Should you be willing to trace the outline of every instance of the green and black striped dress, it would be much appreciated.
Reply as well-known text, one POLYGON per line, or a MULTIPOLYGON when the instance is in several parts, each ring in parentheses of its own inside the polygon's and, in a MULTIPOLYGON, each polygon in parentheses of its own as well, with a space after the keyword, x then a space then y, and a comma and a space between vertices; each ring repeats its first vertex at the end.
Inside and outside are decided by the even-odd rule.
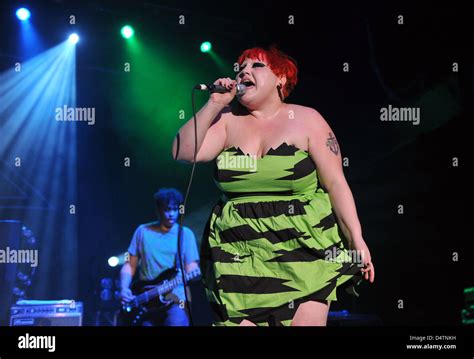
POLYGON ((214 208, 206 225, 201 248, 201 266, 206 293, 214 313, 216 325, 238 325, 244 318, 258 325, 289 325, 300 303, 310 300, 325 301, 336 301, 336 289, 342 286, 352 294, 358 296, 355 287, 362 279, 360 268, 348 250, 346 242, 341 239, 328 194, 319 184, 316 167, 308 152, 284 143, 261 158, 245 154, 237 147, 226 148, 216 159, 215 181, 224 194, 214 208))

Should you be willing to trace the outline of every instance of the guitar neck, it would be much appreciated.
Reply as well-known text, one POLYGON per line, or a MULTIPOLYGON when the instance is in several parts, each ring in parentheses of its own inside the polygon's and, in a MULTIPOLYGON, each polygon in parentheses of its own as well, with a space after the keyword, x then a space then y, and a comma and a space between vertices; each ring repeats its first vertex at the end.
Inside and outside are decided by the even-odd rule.
MULTIPOLYGON (((182 276, 178 275, 171 280, 167 280, 153 288, 135 297, 135 304, 138 305, 144 304, 155 298, 165 294, 171 291, 175 288, 183 283, 182 276)), ((185 281, 187 282, 199 276, 200 274, 199 268, 185 275, 185 281)))

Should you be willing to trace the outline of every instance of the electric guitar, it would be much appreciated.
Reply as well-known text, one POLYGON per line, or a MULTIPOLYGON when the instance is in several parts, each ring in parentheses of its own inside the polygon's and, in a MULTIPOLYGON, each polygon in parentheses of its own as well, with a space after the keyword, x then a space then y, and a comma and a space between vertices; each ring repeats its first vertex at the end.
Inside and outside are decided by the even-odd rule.
MULTIPOLYGON (((131 288, 133 294, 136 297, 131 301, 122 305, 120 316, 121 325, 137 326, 141 325, 144 316, 151 308, 164 308, 173 303, 173 300, 167 299, 165 296, 178 286, 182 284, 182 277, 174 267, 163 272, 155 279, 148 281, 139 281, 133 284, 131 288)), ((189 282, 200 277, 201 273, 199 268, 185 274, 185 283, 189 282)))

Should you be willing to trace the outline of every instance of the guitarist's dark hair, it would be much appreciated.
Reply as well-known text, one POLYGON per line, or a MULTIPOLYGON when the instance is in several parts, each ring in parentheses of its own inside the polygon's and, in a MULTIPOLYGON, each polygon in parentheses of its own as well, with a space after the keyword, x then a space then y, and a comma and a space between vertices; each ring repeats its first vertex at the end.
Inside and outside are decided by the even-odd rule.
POLYGON ((182 193, 178 190, 174 188, 161 188, 153 195, 157 208, 161 209, 166 208, 170 205, 175 205, 179 207, 183 204, 184 199, 182 193))

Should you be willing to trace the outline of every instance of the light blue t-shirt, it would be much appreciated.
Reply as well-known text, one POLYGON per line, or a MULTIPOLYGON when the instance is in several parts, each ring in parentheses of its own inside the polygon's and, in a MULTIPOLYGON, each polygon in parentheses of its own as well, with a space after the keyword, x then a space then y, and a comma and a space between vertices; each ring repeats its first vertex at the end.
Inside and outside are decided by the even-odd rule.
MULTIPOLYGON (((178 267, 178 275, 181 276, 181 272, 178 263, 176 263, 177 257, 177 238, 179 225, 176 222, 167 233, 162 233, 150 228, 153 225, 158 226, 159 222, 153 222, 140 225, 135 231, 128 249, 128 254, 139 257, 139 276, 140 280, 152 280, 166 270, 171 268, 178 267)), ((188 227, 182 226, 181 251, 183 254, 184 263, 188 264, 195 261, 199 261, 199 256, 195 237, 192 231, 188 227)), ((171 292, 184 301, 184 286, 180 285, 171 292)))

